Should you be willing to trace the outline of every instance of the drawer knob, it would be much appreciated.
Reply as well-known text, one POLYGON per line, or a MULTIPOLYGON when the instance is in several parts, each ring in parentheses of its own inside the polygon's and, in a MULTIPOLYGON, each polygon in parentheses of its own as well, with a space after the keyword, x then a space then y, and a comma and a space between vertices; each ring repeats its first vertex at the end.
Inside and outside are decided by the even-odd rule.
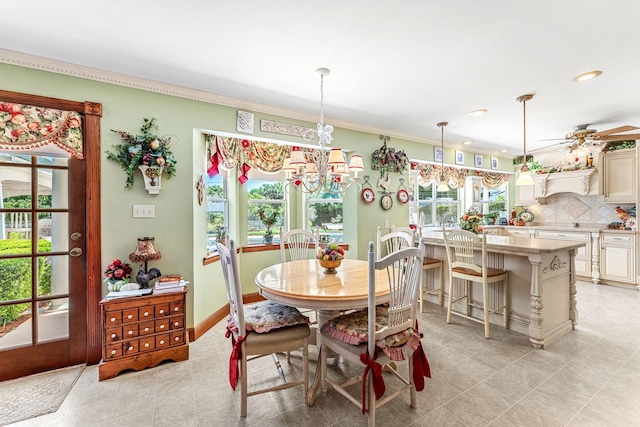
POLYGON ((112 335, 111 333, 111 338, 114 339, 118 336, 114 333, 112 335))
POLYGON ((159 312, 160 314, 164 314, 164 310, 162 308, 159 312))
POLYGON ((149 347, 149 343, 145 343, 145 348, 148 348, 149 347))
POLYGON ((132 319, 133 317, 130 313, 127 317, 128 319, 132 319))
POLYGON ((175 337, 175 341, 177 342, 181 340, 180 339, 179 337, 175 337))
POLYGON ((147 332, 149 331, 149 328, 147 327, 145 327, 144 331, 147 332))
POLYGON ((164 344, 165 342, 166 341, 162 340, 161 339, 160 344, 164 344))
POLYGON ((175 306, 174 311, 178 312, 180 310, 178 309, 180 308, 176 307, 175 306))
POLYGON ((160 325, 160 329, 164 329, 165 325, 160 325))
POLYGON ((131 351, 133 350, 133 347, 131 346, 129 346, 128 350, 131 351))
POLYGON ((146 317, 150 316, 149 315, 149 312, 144 312, 143 316, 144 315, 146 317))
POLYGON ((133 330, 129 330, 128 333, 128 335, 132 335, 133 334, 133 330))
POLYGON ((174 326, 178 327, 179 326, 179 322, 174 322, 174 326))
POLYGON ((110 320, 111 322, 115 322, 116 320, 115 316, 114 318, 113 316, 110 320))
POLYGON ((115 355, 117 353, 116 350, 112 350, 111 353, 113 355, 115 355))

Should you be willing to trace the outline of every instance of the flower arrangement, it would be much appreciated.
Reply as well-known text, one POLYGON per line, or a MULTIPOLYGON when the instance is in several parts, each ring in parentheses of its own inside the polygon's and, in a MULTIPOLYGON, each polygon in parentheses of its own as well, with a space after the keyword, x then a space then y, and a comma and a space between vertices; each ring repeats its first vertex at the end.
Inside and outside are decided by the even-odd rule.
POLYGON ((220 225, 216 225, 213 233, 216 241, 216 242, 224 244, 226 243, 226 235, 228 230, 226 226, 220 225))
POLYGON ((270 216, 266 214, 263 210, 259 211, 259 216, 261 221, 266 228, 264 235, 266 239, 273 236, 273 233, 271 229, 275 224, 278 216, 278 212, 273 212, 270 216))
POLYGON ((127 175, 125 189, 130 189, 133 185, 135 171, 142 165, 156 168, 166 171, 170 178, 176 175, 176 159, 174 155, 170 150, 171 137, 167 136, 157 136, 157 127, 155 118, 148 119, 144 118, 144 122, 140 130, 141 135, 133 135, 127 132, 112 129, 111 131, 118 134, 124 143, 113 146, 115 153, 107 150, 107 158, 118 162, 127 175))
POLYGON ((481 230, 479 226, 482 221, 483 215, 471 210, 461 216, 459 222, 460 228, 474 233, 478 234, 481 230))
POLYGON ((372 157, 371 170, 380 170, 381 177, 385 177, 387 173, 391 172, 404 173, 408 168, 410 163, 406 154, 401 150, 397 151, 392 147, 387 147, 387 142, 390 138, 387 136, 380 136, 384 141, 383 145, 380 149, 376 150, 372 153, 372 157))
POLYGON ((111 264, 109 264, 104 272, 104 282, 108 283, 108 287, 109 291, 119 291, 121 286, 130 282, 132 270, 131 266, 127 263, 125 263, 118 259, 114 259, 111 264))

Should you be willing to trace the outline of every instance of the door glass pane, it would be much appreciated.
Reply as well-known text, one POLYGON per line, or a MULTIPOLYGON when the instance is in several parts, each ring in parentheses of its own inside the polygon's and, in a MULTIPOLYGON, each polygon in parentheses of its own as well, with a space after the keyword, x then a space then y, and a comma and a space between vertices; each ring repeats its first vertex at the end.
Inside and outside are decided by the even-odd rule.
POLYGON ((49 242, 49 250, 38 249, 41 252, 65 252, 69 251, 68 212, 51 212, 49 213, 40 213, 38 223, 38 231, 40 239, 39 243, 39 247, 45 248, 48 246, 43 242, 49 242))
POLYGON ((0 350, 4 350, 10 348, 30 345, 32 341, 31 326, 31 316, 30 303, 22 303, 3 306, 0 306, 0 350))
POLYGON ((61 298, 38 302, 38 335, 38 343, 44 342, 65 339, 69 336, 68 318, 69 306, 69 298, 61 298))
POLYGON ((64 209, 68 208, 67 195, 67 170, 51 169, 37 169, 38 173, 38 208, 49 208, 64 209), (54 185, 56 189, 55 194, 51 191, 54 185))
POLYGON ((23 240, 30 248, 31 228, 31 213, 23 212, 3 212, 4 220, 3 227, 4 229, 4 239, 23 240))
POLYGON ((56 256, 44 256, 38 257, 38 296, 59 295, 67 295, 69 292, 68 269, 68 256, 64 255, 56 256))
MULTIPOLYGON (((28 299, 32 297, 31 286, 31 258, 18 258, 6 259, 0 259, 0 302, 28 299)), ((3 316, 0 307, 0 317, 3 317, 2 321, 7 321, 7 318, 3 316)), ((2 243, 7 241, 0 241, 2 243)))
MULTIPOLYGON (((4 165, 0 165, 0 180, 2 184, 1 194, 3 203, 0 208, 12 208, 31 209, 31 167, 16 167, 4 165)), ((14 163, 23 163, 25 162, 12 156, 3 155, 1 161, 8 161, 14 163)))

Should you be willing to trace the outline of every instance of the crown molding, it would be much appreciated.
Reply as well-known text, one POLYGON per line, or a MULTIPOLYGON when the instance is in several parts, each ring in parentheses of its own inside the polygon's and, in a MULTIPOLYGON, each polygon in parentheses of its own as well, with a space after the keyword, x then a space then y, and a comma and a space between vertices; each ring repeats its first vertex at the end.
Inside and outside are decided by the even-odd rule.
MULTIPOLYGON (((305 113, 203 91, 126 75, 24 53, 0 48, 0 63, 3 63, 60 74, 122 86, 157 93, 204 102, 286 118, 316 123, 318 119, 317 115, 305 113)), ((332 118, 327 118, 335 128, 336 127, 376 135, 387 135, 391 137, 432 145, 440 145, 440 141, 412 134, 385 129, 332 118)), ((495 156, 494 152, 482 150, 474 150, 475 152, 495 156)), ((468 147, 462 151, 469 152, 468 147)))

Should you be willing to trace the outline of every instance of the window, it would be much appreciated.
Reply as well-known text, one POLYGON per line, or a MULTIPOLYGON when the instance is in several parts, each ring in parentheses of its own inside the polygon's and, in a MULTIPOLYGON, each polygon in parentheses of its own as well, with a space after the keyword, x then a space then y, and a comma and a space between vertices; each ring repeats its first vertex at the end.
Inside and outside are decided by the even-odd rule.
POLYGON ((489 213, 497 215, 496 217, 507 217, 507 199, 506 201, 507 184, 503 183, 502 185, 494 189, 488 189, 484 187, 481 187, 480 192, 480 202, 479 200, 480 208, 477 210, 483 214, 487 214, 489 213))
POLYGON ((449 191, 445 192, 439 192, 435 191, 435 182, 431 182, 423 186, 416 183, 414 193, 418 195, 417 203, 419 212, 424 218, 423 225, 440 225, 444 217, 447 216, 447 222, 457 222, 459 215, 459 190, 455 188, 450 187, 449 191))
POLYGON ((321 242, 331 242, 335 241, 339 242, 343 242, 343 198, 339 195, 320 191, 309 195, 306 199, 307 225, 306 229, 314 233, 318 227, 321 242))
POLYGON ((206 183, 207 222, 206 220, 207 234, 207 250, 211 253, 216 252, 216 244, 226 233, 228 229, 228 206, 227 179, 220 174, 212 178, 207 176, 206 183))
POLYGON ((248 204, 247 227, 248 245, 257 245, 265 243, 269 244, 275 238, 274 243, 279 243, 279 229, 285 222, 286 202, 283 182, 279 181, 255 180, 250 180, 245 184, 247 187, 247 199, 248 204), (263 214, 263 219, 261 219, 261 211, 263 214))

